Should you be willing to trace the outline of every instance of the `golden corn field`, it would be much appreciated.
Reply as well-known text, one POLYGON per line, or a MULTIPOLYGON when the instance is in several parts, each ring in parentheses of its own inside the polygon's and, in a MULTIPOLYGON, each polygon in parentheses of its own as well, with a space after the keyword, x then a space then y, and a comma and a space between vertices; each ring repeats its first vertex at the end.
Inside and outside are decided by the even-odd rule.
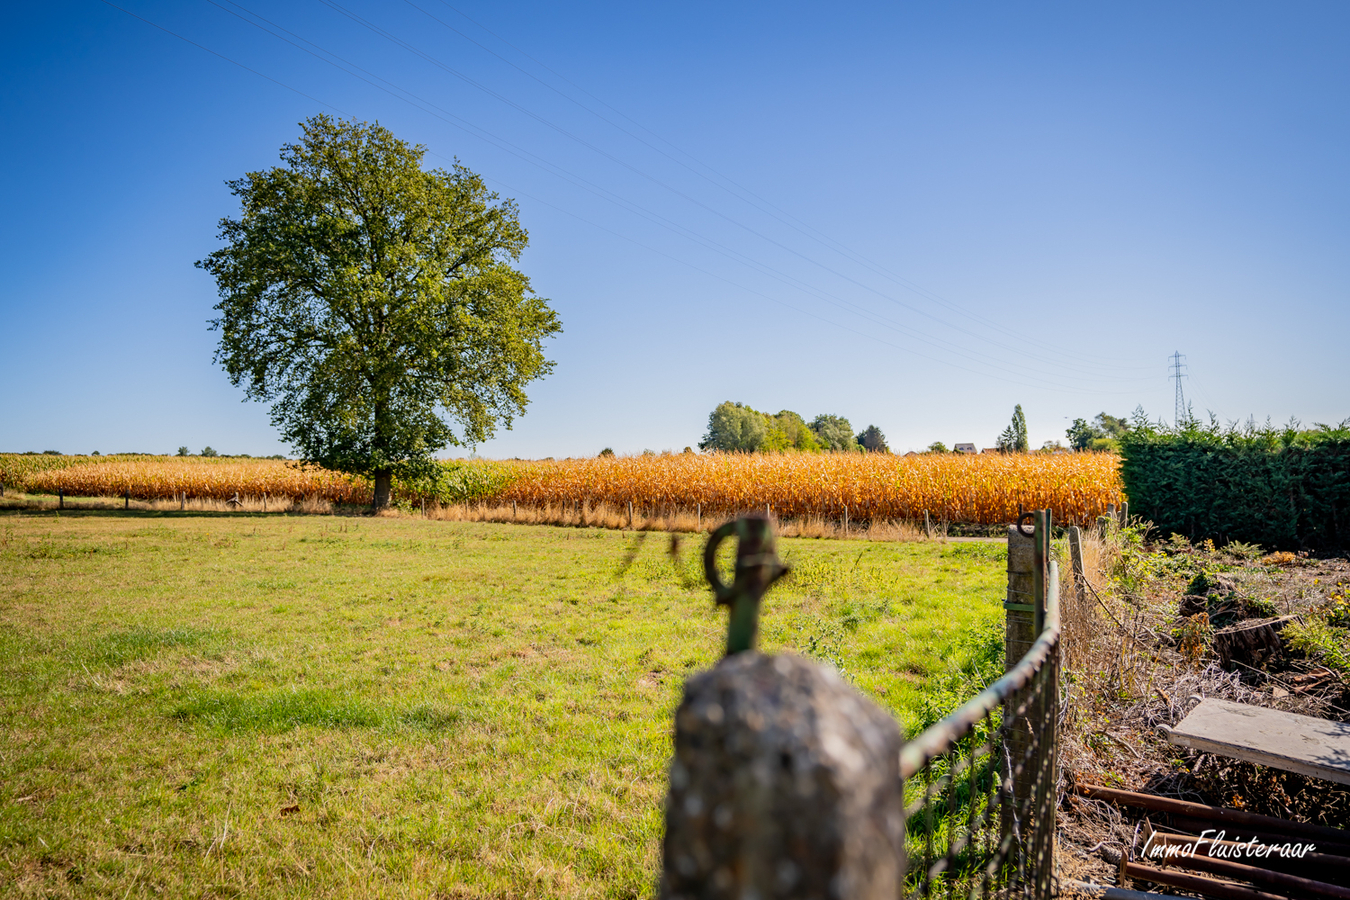
POLYGON ((993 524, 1012 522, 1021 510, 1051 508, 1057 522, 1087 524, 1123 498, 1117 457, 1109 454, 924 455, 907 457, 879 454, 792 453, 695 455, 689 454, 526 462, 497 500, 533 505, 579 502, 691 508, 698 503, 705 513, 715 515, 768 506, 775 516, 841 518, 845 509, 853 520, 921 520, 926 510, 936 521, 993 524))
MULTIPOLYGON (((452 503, 469 501, 537 507, 581 504, 622 508, 630 501, 639 509, 692 510, 697 505, 705 515, 716 516, 767 506, 780 518, 814 517, 857 520, 917 520, 927 512, 936 521, 987 524, 1010 523, 1021 510, 1050 508, 1058 522, 1086 524, 1123 499, 1118 457, 1108 454, 919 455, 778 453, 745 455, 690 453, 536 461, 460 461, 443 463, 439 483, 396 484, 395 500, 452 503)), ((52 494, 59 489, 71 496, 129 496, 139 500, 161 500, 183 495, 193 499, 227 500, 236 494, 360 505, 372 501, 369 480, 278 460, 136 456, 91 458, 63 457, 64 467, 55 467, 55 458, 0 456, 0 480, 23 491, 52 494)))
POLYGON ((366 480, 317 468, 300 468, 285 461, 262 459, 136 456, 86 457, 62 468, 47 468, 18 478, 18 467, 10 464, 11 456, 0 460, 0 470, 9 478, 8 484, 31 493, 53 494, 62 489, 69 496, 120 497, 127 491, 136 500, 161 500, 184 495, 193 499, 228 500, 236 494, 242 496, 327 500, 334 503, 359 504, 371 502, 371 488, 366 480))

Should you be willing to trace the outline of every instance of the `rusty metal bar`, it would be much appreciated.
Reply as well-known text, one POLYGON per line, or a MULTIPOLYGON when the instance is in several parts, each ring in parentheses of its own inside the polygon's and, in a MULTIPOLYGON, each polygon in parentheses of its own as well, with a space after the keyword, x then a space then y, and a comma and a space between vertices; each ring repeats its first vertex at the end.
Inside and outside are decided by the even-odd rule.
MULTIPOLYGON (((1279 871, 1299 870, 1309 877, 1327 875, 1334 879, 1350 884, 1350 858, 1338 855, 1310 851, 1297 858, 1285 858, 1278 856, 1265 857, 1263 868, 1279 871)), ((1153 844, 1195 846, 1200 839, 1195 835, 1180 834, 1158 831, 1153 831, 1145 845, 1153 844)), ((1203 847, 1199 847, 1196 852, 1211 857, 1211 848, 1223 848, 1227 850, 1237 850, 1242 847, 1249 846, 1247 842, 1205 838, 1203 847)), ((1267 843, 1283 843, 1289 840, 1288 836, 1276 836, 1278 840, 1266 840, 1270 836, 1248 831, 1244 834, 1267 843)), ((1327 880, 1327 877, 1317 877, 1313 880, 1327 880)))
POLYGON ((1340 829, 1295 822, 1246 812, 1116 789, 1081 784, 1076 786, 1076 791, 1086 797, 1159 812, 1171 813, 1234 826, 1243 826, 1293 837, 1304 837, 1336 844, 1350 843, 1350 833, 1340 829))
MULTIPOLYGON (((1172 813, 1165 813, 1174 828, 1198 834, 1217 824, 1214 820, 1172 813)), ((1252 837, 1271 843, 1279 843, 1303 837, 1249 826, 1241 826, 1239 836, 1245 839, 1252 837)), ((1343 860, 1350 859, 1350 843, 1316 839, 1320 854, 1343 860)))
POLYGON ((1155 861, 1167 868, 1178 867, 1201 871, 1235 880, 1246 881, 1259 886, 1287 892, 1296 892, 1298 896, 1330 898, 1334 900, 1350 900, 1350 889, 1300 876, 1204 855, 1185 856, 1179 855, 1155 861))
POLYGON ((1136 863, 1127 862, 1122 867, 1122 873, 1128 877, 1185 889, 1219 900, 1289 900, 1286 895, 1269 893, 1244 886, 1199 875, 1170 871, 1136 863))

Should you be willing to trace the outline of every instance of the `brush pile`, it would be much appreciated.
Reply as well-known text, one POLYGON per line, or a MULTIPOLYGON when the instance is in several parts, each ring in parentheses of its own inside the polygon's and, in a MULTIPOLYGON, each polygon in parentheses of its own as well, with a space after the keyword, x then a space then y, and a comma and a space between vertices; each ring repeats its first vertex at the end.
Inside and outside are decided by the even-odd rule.
POLYGON ((1237 542, 1218 549, 1210 542, 1192 544, 1180 537, 1151 542, 1145 526, 1134 526, 1085 542, 1085 584, 1075 586, 1071 573, 1064 576, 1066 718, 1061 756, 1066 781, 1061 802, 1061 878, 1115 882, 1121 857, 1137 851, 1141 824, 1147 829, 1147 814, 1087 797, 1078 788, 1095 785, 1229 808, 1316 825, 1350 829, 1350 788, 1284 771, 1183 749, 1168 742, 1164 728, 1174 726, 1203 698, 1222 699, 1350 723, 1350 562, 1344 559, 1315 559, 1288 552, 1264 555, 1259 548, 1237 542))

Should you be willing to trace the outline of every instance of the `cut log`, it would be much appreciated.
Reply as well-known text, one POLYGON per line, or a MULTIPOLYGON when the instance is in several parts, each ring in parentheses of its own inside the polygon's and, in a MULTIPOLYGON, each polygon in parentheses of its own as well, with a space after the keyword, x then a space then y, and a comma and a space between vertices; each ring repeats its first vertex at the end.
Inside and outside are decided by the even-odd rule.
POLYGON ((1280 632, 1286 624, 1296 618, 1294 615, 1267 619, 1245 621, 1216 631, 1213 636, 1213 648, 1224 668, 1232 670, 1235 661, 1258 669, 1284 653, 1280 632))

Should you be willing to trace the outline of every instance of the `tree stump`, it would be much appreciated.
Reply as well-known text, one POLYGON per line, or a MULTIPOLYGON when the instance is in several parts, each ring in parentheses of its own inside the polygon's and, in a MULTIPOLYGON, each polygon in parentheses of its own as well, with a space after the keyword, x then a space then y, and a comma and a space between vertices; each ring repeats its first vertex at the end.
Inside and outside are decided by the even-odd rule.
POLYGON ((672 900, 715 898, 893 900, 900 895, 903 866, 902 789, 898 757, 903 742, 895 720, 829 670, 792 655, 770 657, 746 651, 726 658, 716 668, 690 677, 676 715, 675 747, 671 767, 660 897, 672 900))
POLYGON ((1214 632, 1212 642, 1213 648, 1224 668, 1230 670, 1234 668, 1234 660, 1259 669, 1283 654, 1284 650, 1280 633, 1287 622, 1294 620, 1294 615, 1275 618, 1246 621, 1214 632))

